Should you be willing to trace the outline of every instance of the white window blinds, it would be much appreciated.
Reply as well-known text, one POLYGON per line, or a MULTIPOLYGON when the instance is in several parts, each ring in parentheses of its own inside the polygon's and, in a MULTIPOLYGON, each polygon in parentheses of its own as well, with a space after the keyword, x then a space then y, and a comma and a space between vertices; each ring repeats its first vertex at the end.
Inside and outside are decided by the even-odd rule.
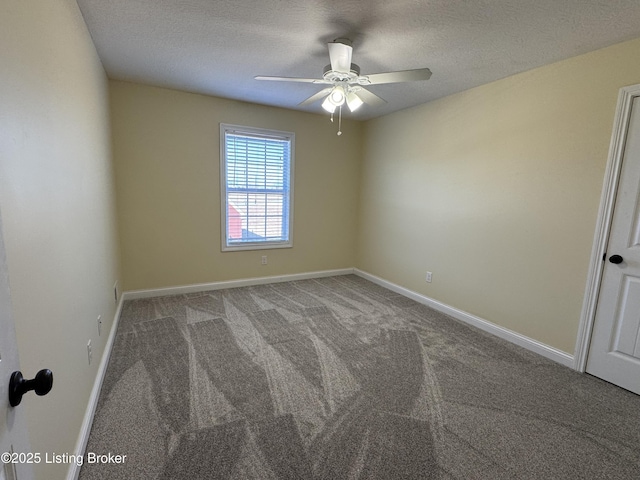
POLYGON ((291 184, 293 153, 293 133, 271 131, 226 125, 221 125, 222 155, 223 210, 224 226, 223 250, 283 247, 291 246, 291 184))

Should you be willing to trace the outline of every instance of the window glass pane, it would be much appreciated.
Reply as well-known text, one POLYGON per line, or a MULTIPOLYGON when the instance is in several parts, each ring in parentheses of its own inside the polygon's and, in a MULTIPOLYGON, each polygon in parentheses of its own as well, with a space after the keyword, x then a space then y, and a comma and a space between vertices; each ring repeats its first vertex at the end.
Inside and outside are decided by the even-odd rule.
POLYGON ((239 132, 234 128, 224 128, 223 171, 226 208, 225 231, 225 246, 241 246, 245 244, 266 244, 273 242, 281 244, 289 242, 289 236, 291 149, 293 134, 288 134, 283 137, 283 132, 274 132, 271 136, 268 131, 247 129, 239 132))

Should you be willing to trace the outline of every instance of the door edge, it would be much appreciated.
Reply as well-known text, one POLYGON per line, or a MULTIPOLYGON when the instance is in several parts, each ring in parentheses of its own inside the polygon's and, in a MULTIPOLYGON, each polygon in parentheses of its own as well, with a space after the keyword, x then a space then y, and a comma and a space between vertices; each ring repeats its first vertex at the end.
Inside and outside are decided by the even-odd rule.
POLYGON ((591 338, 603 272, 603 256, 606 251, 608 241, 624 151, 633 100, 640 95, 640 84, 622 87, 619 92, 603 185, 597 219, 586 285, 574 354, 574 369, 582 373, 586 371, 591 338))

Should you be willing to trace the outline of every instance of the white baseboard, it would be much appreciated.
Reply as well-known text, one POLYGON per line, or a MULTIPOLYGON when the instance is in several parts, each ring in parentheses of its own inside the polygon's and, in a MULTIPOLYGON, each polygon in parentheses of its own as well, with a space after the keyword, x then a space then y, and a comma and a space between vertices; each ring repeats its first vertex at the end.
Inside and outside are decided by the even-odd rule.
POLYGON ((370 281, 414 300, 452 317, 538 354, 570 368, 575 368, 573 355, 567 353, 518 333, 500 326, 481 318, 438 301, 358 269, 354 269, 355 274, 370 281))
POLYGON ((317 278, 341 275, 354 274, 354 268, 347 268, 345 269, 340 269, 274 276, 259 277, 236 280, 197 284, 188 285, 145 290, 137 290, 124 292, 121 297, 126 300, 136 299, 201 292, 205 291, 268 284, 310 279, 317 278))
MULTIPOLYGON (((89 400, 79 434, 74 453, 80 456, 84 455, 88 441, 99 397, 102 385, 108 364, 124 300, 123 296, 120 296, 110 331, 104 349, 94 382, 89 400)), ((69 468, 67 476, 67 480, 77 480, 80 472, 81 466, 77 465, 77 462, 70 462, 69 468)))

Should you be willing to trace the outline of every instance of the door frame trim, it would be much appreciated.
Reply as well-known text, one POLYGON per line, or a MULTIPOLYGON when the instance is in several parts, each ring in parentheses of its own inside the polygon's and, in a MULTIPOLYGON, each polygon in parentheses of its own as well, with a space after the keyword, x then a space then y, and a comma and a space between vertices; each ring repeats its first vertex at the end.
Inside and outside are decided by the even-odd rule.
POLYGON ((609 238, 614 207, 617 193, 633 99, 640 96, 640 84, 620 88, 617 104, 604 179, 593 244, 578 332, 574 356, 574 369, 580 372, 585 372, 602 278, 604 266, 603 257, 606 251, 609 238))

